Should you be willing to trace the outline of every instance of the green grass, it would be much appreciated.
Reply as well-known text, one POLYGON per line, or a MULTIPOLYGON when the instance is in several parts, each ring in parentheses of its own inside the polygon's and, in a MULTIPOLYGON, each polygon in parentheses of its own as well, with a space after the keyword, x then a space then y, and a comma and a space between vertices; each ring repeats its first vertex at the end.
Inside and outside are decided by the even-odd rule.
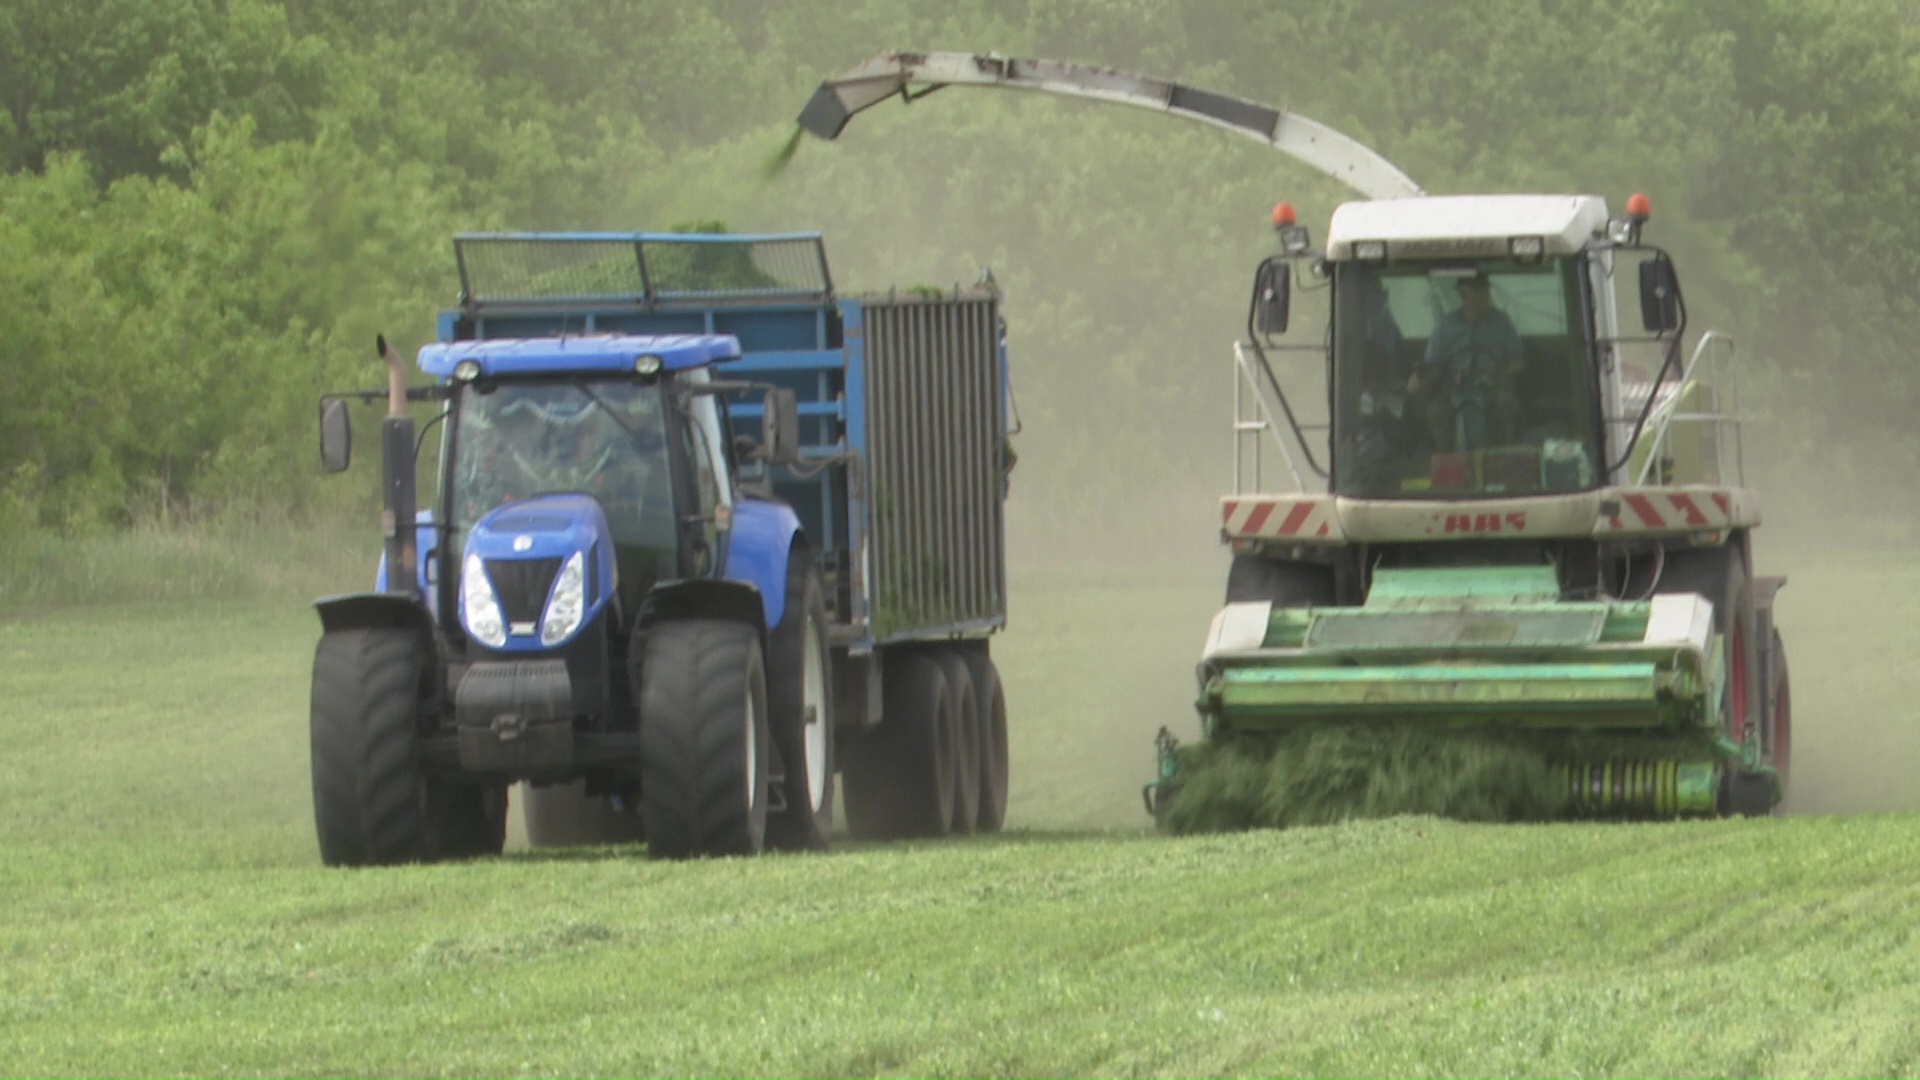
MULTIPOLYGON (((252 584, 225 598, 42 609, 0 620, 0 898, 0 1073, 15 1074, 1618 1074, 1920 1075, 1920 950, 1911 914, 1920 898, 1920 817, 1893 813, 1667 825, 1471 826, 1419 818, 1185 839, 1150 835, 1138 800, 1160 724, 1191 737, 1192 666, 1219 588, 1210 576, 1127 586, 1037 573, 1015 576, 1012 627, 999 648, 1014 726, 1010 834, 998 839, 846 848, 831 856, 657 865, 630 851, 524 852, 481 864, 340 873, 317 866, 306 777, 305 686, 317 623, 299 596, 252 584)), ((1912 711, 1919 569, 1854 562, 1805 566, 1790 591, 1803 810, 1909 810, 1919 738, 1912 711)))

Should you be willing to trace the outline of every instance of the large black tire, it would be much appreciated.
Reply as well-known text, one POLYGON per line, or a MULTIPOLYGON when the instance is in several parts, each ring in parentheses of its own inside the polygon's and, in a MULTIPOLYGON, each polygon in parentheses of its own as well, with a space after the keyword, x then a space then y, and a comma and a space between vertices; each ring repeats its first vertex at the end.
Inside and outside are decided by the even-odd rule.
POLYGON ((1763 742, 1769 761, 1778 776, 1782 802, 1790 790, 1792 743, 1792 723, 1789 669, 1784 641, 1776 628, 1771 635, 1771 664, 1769 670, 1769 685, 1766 697, 1766 719, 1763 731, 1763 742))
MULTIPOLYGON (((1722 731, 1733 742, 1740 744, 1759 721, 1761 711, 1756 621, 1750 577, 1742 550, 1736 543, 1716 547, 1668 552, 1656 589, 1660 594, 1695 593, 1713 604, 1713 627, 1725 639, 1726 692, 1721 701, 1722 731)), ((1768 813, 1772 800, 1771 782, 1739 771, 1729 773, 1720 806, 1721 812, 1745 816, 1768 813)))
POLYGON ((796 549, 789 561, 786 597, 781 621, 771 634, 767 661, 769 722, 783 777, 784 809, 769 816, 766 844, 776 850, 827 850, 832 840, 835 755, 834 693, 825 606, 817 571, 803 550, 796 549))
POLYGON ((879 725, 850 743, 843 773, 843 794, 850 831, 858 839, 886 839, 948 835, 953 801, 953 721, 945 677, 939 664, 924 652, 894 648, 884 658, 882 719, 879 725))
POLYGON ((984 833, 997 833, 1004 827, 1009 787, 1009 756, 1005 698, 1002 684, 985 642, 976 647, 964 650, 962 654, 970 670, 978 709, 980 761, 979 770, 980 789, 975 830, 984 833))
POLYGON ((970 669, 965 660, 955 648, 940 648, 932 651, 936 662, 940 664, 947 686, 949 705, 954 720, 953 755, 953 798, 950 831, 955 834, 970 834, 975 830, 979 811, 981 738, 978 700, 970 669))
POLYGON ((664 622, 648 629, 645 650, 645 680, 640 693, 641 808, 649 855, 655 858, 758 854, 764 846, 767 817, 769 741, 765 674, 757 629, 742 623, 722 620, 689 620, 664 622))
POLYGON ((497 853, 504 836, 504 792, 432 776, 423 769, 417 755, 430 656, 417 635, 410 630, 369 628, 326 633, 315 648, 310 713, 311 765, 317 837, 323 862, 330 866, 384 865, 497 853))
POLYGON ((585 781, 575 781, 569 784, 540 786, 527 785, 522 788, 522 807, 529 845, 537 849, 547 848, 641 843, 645 838, 644 824, 640 815, 616 809, 607 799, 585 795, 585 781))
POLYGON ((1329 567, 1250 555, 1236 555, 1231 563, 1226 592, 1226 603, 1269 601, 1277 608, 1291 608, 1332 605, 1335 600, 1334 578, 1329 567))

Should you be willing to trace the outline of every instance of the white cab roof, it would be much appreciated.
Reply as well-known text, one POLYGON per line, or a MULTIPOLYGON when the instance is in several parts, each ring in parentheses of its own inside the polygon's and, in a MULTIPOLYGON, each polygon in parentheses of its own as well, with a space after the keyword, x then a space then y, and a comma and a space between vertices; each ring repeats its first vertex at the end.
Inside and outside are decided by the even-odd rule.
POLYGON ((1497 256, 1506 254, 1508 239, 1519 236, 1538 236, 1544 239, 1546 256, 1578 253, 1596 232, 1604 232, 1608 218, 1605 200, 1593 195, 1476 195, 1408 198, 1349 202, 1337 208, 1330 223, 1327 245, 1328 258, 1338 261, 1352 258, 1352 244, 1364 240, 1385 240, 1391 257, 1427 258, 1497 256))

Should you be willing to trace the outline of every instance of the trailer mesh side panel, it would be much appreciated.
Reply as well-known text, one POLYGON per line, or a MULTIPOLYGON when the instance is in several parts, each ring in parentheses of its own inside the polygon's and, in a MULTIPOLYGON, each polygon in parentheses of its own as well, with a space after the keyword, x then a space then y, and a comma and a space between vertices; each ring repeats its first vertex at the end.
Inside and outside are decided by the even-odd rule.
POLYGON ((1004 554, 1002 547, 1004 417, 996 298, 987 295, 936 300, 867 300, 864 315, 872 535, 872 629, 875 640, 937 635, 958 628, 999 625, 1005 614, 1004 554))

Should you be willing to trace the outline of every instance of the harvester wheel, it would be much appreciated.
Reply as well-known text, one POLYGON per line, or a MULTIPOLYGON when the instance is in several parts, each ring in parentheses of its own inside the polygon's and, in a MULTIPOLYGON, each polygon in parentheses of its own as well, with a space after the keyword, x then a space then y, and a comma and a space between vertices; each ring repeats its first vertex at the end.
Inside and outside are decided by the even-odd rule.
POLYGON ((1230 568, 1226 594, 1227 603, 1269 601, 1277 608, 1291 608, 1332 605, 1335 599, 1333 578, 1330 569, 1322 566, 1249 555, 1235 555, 1230 568))
POLYGON ((940 648, 933 653, 945 678, 954 723, 953 756, 953 794, 951 831, 956 834, 969 834, 975 830, 979 810, 981 741, 978 699, 969 666, 955 648, 940 648))
MULTIPOLYGON (((1670 552, 1656 590, 1662 594, 1696 593, 1713 604, 1713 625, 1725 643, 1727 691, 1721 702, 1723 733, 1735 743, 1744 743, 1749 733, 1757 733, 1761 707, 1756 646, 1757 624, 1748 569, 1741 548, 1731 543, 1718 547, 1670 552)), ((1766 813, 1771 804, 1771 781, 1735 768, 1729 772, 1721 803, 1723 812, 1747 816, 1766 813)))
POLYGON ((1004 825, 1009 787, 1009 757, 1005 699, 1001 682, 986 645, 982 644, 962 652, 971 674, 978 711, 980 759, 979 769, 980 791, 976 821, 977 832, 998 833, 1004 825))
POLYGON ((765 674, 757 629, 743 623, 718 620, 674 620, 655 625, 647 632, 644 667, 647 675, 640 697, 641 810, 650 856, 656 858, 756 854, 763 849, 767 820, 769 739, 765 674))
POLYGON ((533 848, 542 848, 641 843, 645 838, 643 822, 639 814, 622 812, 605 799, 586 795, 584 780, 562 785, 535 786, 530 784, 522 786, 521 804, 528 842, 533 848))
POLYGON ((818 574, 804 550, 796 549, 790 558, 783 618, 770 636, 767 662, 769 725, 784 774, 784 809, 768 817, 767 846, 781 850, 825 850, 830 846, 833 824, 835 724, 825 608, 818 574))
POLYGON ((1788 791, 1791 772, 1792 728, 1790 681, 1787 656, 1781 634, 1775 628, 1771 638, 1770 683, 1766 697, 1767 719, 1764 731, 1764 746, 1770 763, 1777 774, 1783 799, 1788 791))
POLYGON ((313 670, 310 727, 316 829, 323 862, 331 866, 386 865, 485 853, 492 823, 482 791, 430 775, 420 764, 417 748, 429 658, 418 636, 411 630, 367 628, 325 633, 316 648, 313 670))
POLYGON ((850 831, 859 839, 877 839, 945 835, 950 831, 953 801, 953 721, 945 677, 939 664, 923 652, 896 648, 885 657, 882 722, 851 745, 843 775, 843 792, 850 831))

